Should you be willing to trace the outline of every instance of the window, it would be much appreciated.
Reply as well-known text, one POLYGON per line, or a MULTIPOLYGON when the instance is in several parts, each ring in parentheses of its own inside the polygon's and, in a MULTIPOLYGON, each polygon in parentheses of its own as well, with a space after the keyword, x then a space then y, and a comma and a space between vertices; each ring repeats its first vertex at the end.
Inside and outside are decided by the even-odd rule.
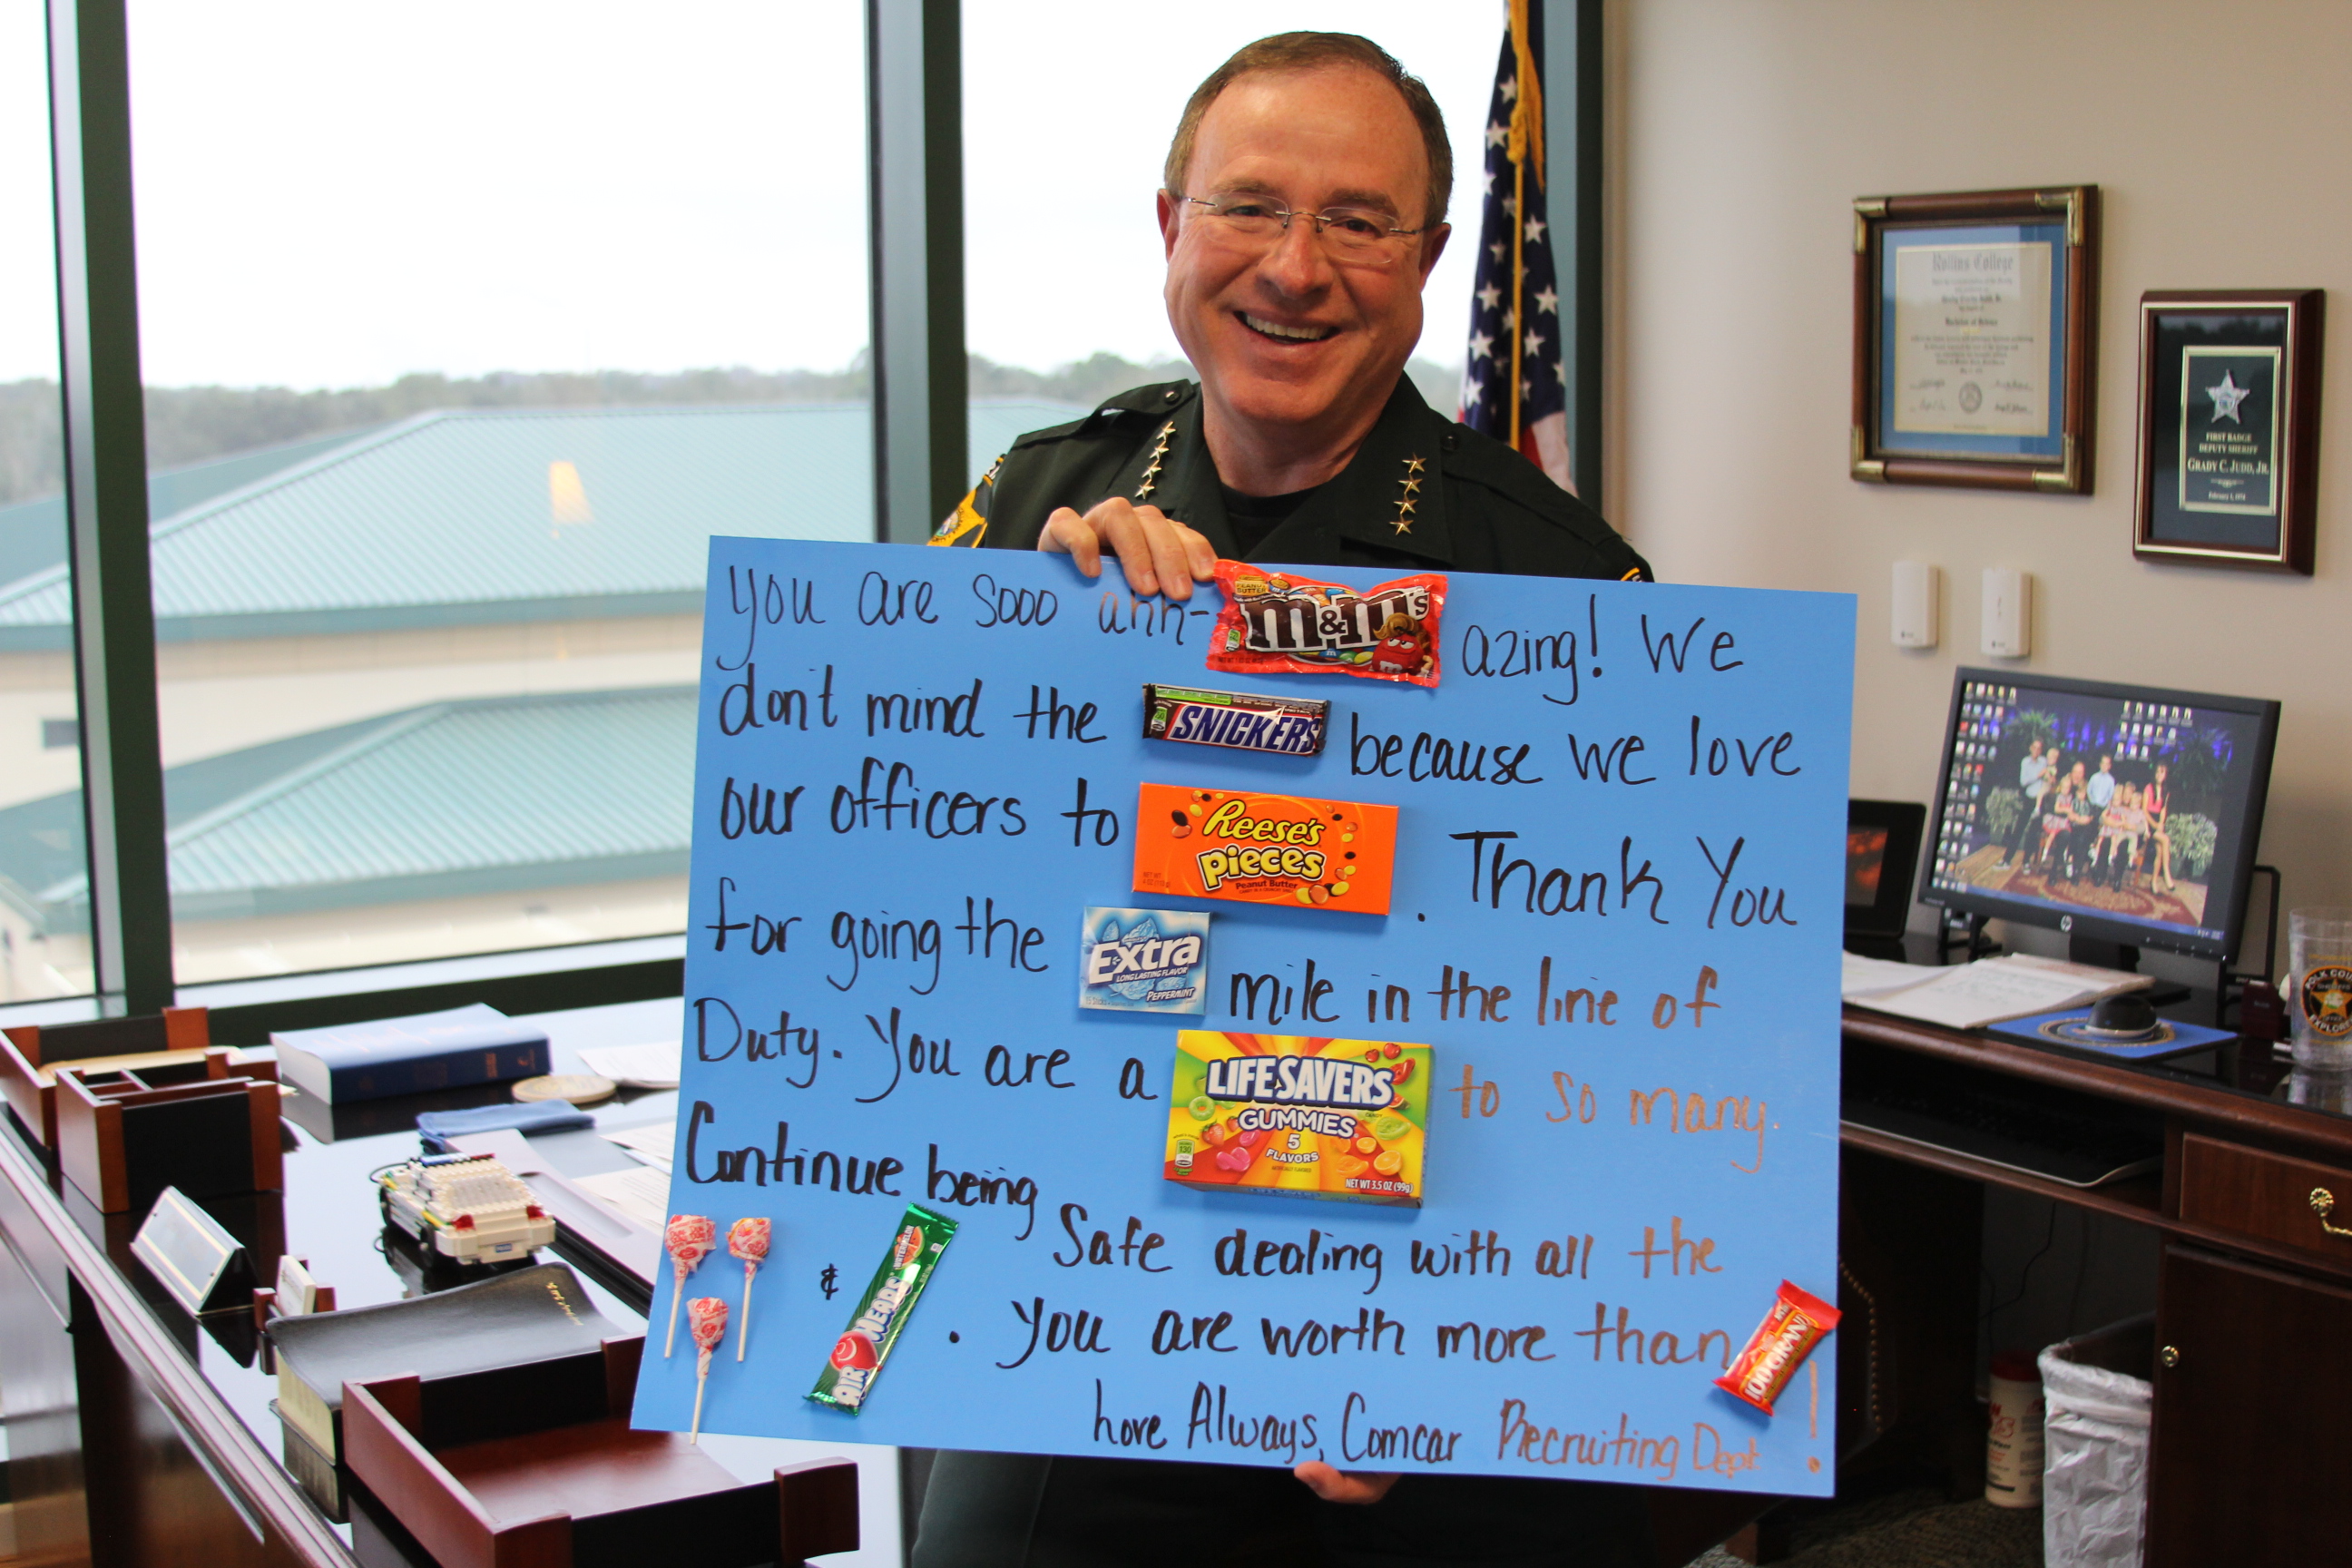
POLYGON ((519 0, 489 7, 436 0, 397 13, 261 0, 202 6, 134 0, 129 18, 161 723, 168 805, 176 977, 181 984, 682 930, 703 559, 710 532, 869 539, 862 18, 856 6, 709 3, 648 21, 642 5, 519 0))
MULTIPOLYGON (((192 984, 679 930, 703 540, 714 531, 867 539, 874 519, 867 397, 864 21, 860 7, 715 0, 647 30, 641 5, 520 0, 488 9, 432 0, 381 18, 290 0, 230 0, 203 9, 131 0, 131 56, 157 653, 177 978, 192 984)), ((1150 212, 1166 139, 1189 87, 1241 41, 1290 26, 1365 30, 1430 81, 1455 132, 1458 166, 1474 170, 1500 23, 1403 3, 1192 6, 1182 26, 1053 0, 969 0, 964 19, 973 464, 1024 431, 1172 365, 1150 212), (1058 197, 1007 244, 1006 178, 1051 165, 1058 197), (1087 83, 1117 85, 1121 113, 1072 115, 1087 83), (1065 257, 1041 290, 1035 256, 1065 257)), ((0 999, 86 992, 92 984, 65 539, 42 16, 16 7, 0 37, 0 999)), ((1470 268, 1458 244, 1432 279, 1419 382, 1441 407, 1454 395, 1470 268)), ((1452 220, 1475 223, 1475 180, 1463 176, 1452 220)))
POLYGON ((75 994, 91 990, 87 912, 51 906, 45 895, 85 872, 86 861, 74 660, 66 627, 28 625, 9 612, 16 586, 37 576, 63 583, 68 553, 59 383, 55 239, 44 19, 40 6, 16 5, 0 10, 0 1004, 75 994))
MULTIPOLYGON (((1284 0, 1198 0, 1182 7, 1180 21, 1159 8, 1108 7, 1068 0, 965 0, 962 23, 969 336, 975 395, 1028 394, 1084 405, 1131 384, 1190 374, 1169 327, 1160 291, 1165 267, 1152 213, 1170 140, 1192 89, 1244 43, 1288 29, 1345 30, 1371 37, 1428 84, 1444 114, 1454 148, 1455 184, 1448 216, 1457 231, 1424 290, 1425 330, 1410 373, 1433 408, 1455 408, 1468 329, 1485 128, 1505 18, 1500 8, 1430 5, 1423 0, 1352 0, 1345 5, 1284 0), (1042 179, 1053 195, 1014 211, 1013 192, 1042 179)), ((977 468, 1004 449, 975 439, 971 456, 977 468)))

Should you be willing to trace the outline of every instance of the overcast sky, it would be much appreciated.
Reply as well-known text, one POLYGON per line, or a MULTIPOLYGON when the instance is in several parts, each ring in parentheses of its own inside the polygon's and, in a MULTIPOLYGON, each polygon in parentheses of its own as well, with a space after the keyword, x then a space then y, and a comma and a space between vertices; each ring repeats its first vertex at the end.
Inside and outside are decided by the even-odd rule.
MULTIPOLYGON (((854 0, 694 0, 650 9, 640 0, 411 0, 397 6, 345 0, 131 0, 134 143, 145 376, 153 384, 377 384, 409 372, 840 368, 866 339, 862 6, 854 0)), ((998 361, 1043 368, 1105 349, 1139 360, 1176 353, 1164 319, 1152 199, 1172 124, 1191 87, 1243 41, 1291 27, 1345 27, 1375 37, 1430 83, 1446 114, 1460 168, 1475 171, 1503 24, 1501 2, 1204 0, 1143 7, 1056 0, 964 0, 969 334, 971 349, 998 361)), ((0 380, 56 374, 39 0, 0 0, 0 380)), ((1455 243, 1431 282, 1424 355, 1458 363, 1467 321, 1470 243, 1455 243)), ((1469 177, 1451 216, 1475 232, 1477 184, 1469 177)))

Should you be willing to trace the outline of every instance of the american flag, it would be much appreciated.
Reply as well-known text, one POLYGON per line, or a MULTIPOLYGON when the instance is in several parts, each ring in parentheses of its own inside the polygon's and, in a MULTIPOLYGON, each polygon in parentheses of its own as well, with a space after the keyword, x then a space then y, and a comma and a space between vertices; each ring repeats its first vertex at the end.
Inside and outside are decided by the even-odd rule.
POLYGON ((1540 12, 1524 0, 1513 0, 1485 136, 1483 216, 1459 419, 1469 426, 1514 445, 1563 488, 1573 491, 1566 419, 1560 306, 1544 189, 1542 97, 1537 61, 1541 58, 1540 12))

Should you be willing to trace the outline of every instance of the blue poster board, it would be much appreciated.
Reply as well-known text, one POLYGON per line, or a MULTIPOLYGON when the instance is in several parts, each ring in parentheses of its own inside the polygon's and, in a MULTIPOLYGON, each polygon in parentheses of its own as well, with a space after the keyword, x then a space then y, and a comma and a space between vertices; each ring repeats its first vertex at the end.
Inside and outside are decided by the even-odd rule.
MULTIPOLYGON (((710 1431, 967 1449, 1563 1477, 1826 1496, 1833 1473, 1834 1334, 1766 1417, 1712 1385, 1788 1281, 1834 1300, 1842 879, 1855 607, 1843 595, 1452 574, 1435 689, 1344 676, 1243 676, 1204 668, 1216 591, 1175 606, 1045 555, 727 538, 712 541, 698 746, 681 1107, 670 1204, 715 1221, 772 1217, 774 1251, 756 1283, 747 1359, 716 1358, 702 1419, 710 1431), (1082 911, 1162 904, 1130 889, 1139 784, 1292 793, 1399 808, 1393 906, 1387 916, 1184 899, 1161 905, 1213 913, 1203 1016, 1080 1008, 1082 911), (1162 1179, 1177 1030, 1185 1026, 1402 1041, 1434 1047, 1424 1206, 1414 1209, 1188 1188, 1162 1179), (859 1414, 805 1400, 912 1201, 961 1225, 859 1414), (1318 757, 1270 754, 1141 739, 1145 681, 1330 700, 1329 740, 1318 757)), ((684 1429, 696 1398, 692 1347, 662 1358, 665 1279, 635 1410, 640 1426, 684 1429)), ((686 1291, 740 1304, 743 1269, 720 1251, 686 1291)))

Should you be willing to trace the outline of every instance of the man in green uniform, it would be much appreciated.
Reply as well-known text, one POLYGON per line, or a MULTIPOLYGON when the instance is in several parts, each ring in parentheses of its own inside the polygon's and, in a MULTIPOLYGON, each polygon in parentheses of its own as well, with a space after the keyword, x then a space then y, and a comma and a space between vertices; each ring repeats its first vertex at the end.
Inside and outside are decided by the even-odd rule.
POLYGON ((1172 329, 1202 381, 1138 388, 1108 400, 1088 418, 1022 437, 940 527, 933 543, 1069 552, 1091 576, 1106 546, 1118 556, 1133 590, 1185 598, 1218 556, 1300 563, 1649 580, 1647 565, 1601 519, 1510 447, 1428 409, 1402 369, 1423 330, 1422 289, 1445 245, 1451 158, 1440 116, 1425 88, 1374 46, 1349 35, 1293 34, 1249 45, 1192 95, 1172 145, 1157 208, 1169 266, 1165 292, 1172 329))
MULTIPOLYGON (((932 544, 1066 552, 1089 577, 1110 550, 1134 592, 1185 599, 1223 557, 1402 572, 1430 569, 1648 581, 1648 566, 1604 521, 1514 449, 1431 411, 1402 372, 1422 330, 1422 289, 1446 241, 1452 162, 1442 119, 1425 87, 1374 45, 1352 35, 1285 34, 1246 47, 1200 86, 1179 123, 1158 199, 1171 324, 1202 381, 1146 386, 1109 399, 1085 420, 1022 437, 937 531, 932 544)), ((1282 1470, 1132 1460, 940 1453, 931 1474, 914 1555, 916 1568, 1062 1568, 1066 1564, 1332 1563, 1371 1568, 1444 1563, 1608 1568, 1647 1562, 1643 1499, 1626 1489, 1562 1480, 1348 1474, 1318 1461, 1282 1470)))

